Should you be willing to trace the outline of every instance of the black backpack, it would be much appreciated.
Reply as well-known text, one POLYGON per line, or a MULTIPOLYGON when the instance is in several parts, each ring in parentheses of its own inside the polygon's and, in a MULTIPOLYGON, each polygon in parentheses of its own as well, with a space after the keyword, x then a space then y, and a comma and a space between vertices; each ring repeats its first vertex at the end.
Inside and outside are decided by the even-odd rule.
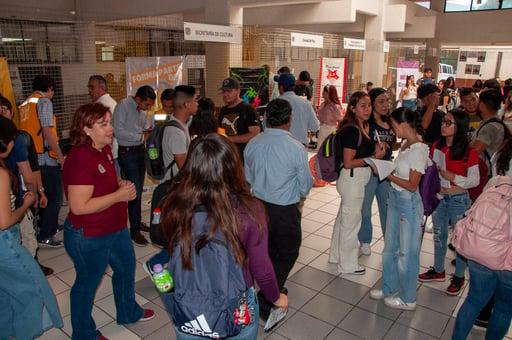
POLYGON ((232 249, 222 233, 218 230, 207 244, 197 252, 196 245, 207 233, 210 227, 205 206, 198 206, 194 215, 192 224, 194 238, 190 253, 193 270, 184 270, 183 266, 180 246, 175 247, 172 251, 168 267, 174 281, 174 292, 162 294, 163 300, 178 330, 184 333, 199 336, 213 338, 223 338, 236 335, 241 331, 242 325, 236 323, 233 313, 246 298, 247 289, 242 267, 236 263, 232 249))
POLYGON ((167 126, 171 126, 176 127, 185 132, 185 128, 176 120, 170 120, 163 124, 159 124, 155 126, 146 141, 145 158, 145 165, 147 173, 149 176, 156 180, 162 180, 175 163, 174 159, 166 168, 164 165, 162 143, 164 132, 167 126), (152 149, 156 149, 156 157, 152 157, 151 153, 155 151, 152 149))
POLYGON ((171 179, 162 183, 161 183, 154 189, 151 201, 150 222, 150 238, 151 242, 162 247, 167 248, 168 243, 163 234, 161 230, 161 223, 154 223, 154 212, 155 208, 159 208, 161 212, 163 205, 168 196, 177 186, 178 182, 174 181, 171 179))

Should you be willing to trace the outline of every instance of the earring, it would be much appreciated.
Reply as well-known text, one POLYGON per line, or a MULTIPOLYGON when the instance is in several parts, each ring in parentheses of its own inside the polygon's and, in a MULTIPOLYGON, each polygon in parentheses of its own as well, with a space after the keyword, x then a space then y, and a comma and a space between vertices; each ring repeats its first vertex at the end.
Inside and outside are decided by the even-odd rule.
POLYGON ((87 134, 85 135, 90 136, 90 133, 88 132, 85 133, 87 134))

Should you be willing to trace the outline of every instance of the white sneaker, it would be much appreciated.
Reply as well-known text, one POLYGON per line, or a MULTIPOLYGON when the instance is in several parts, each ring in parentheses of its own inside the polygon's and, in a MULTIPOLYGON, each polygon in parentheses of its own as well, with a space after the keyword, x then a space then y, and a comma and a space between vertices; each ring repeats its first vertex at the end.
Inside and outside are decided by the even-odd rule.
POLYGON ((357 275, 364 275, 366 271, 367 270, 363 267, 358 267, 357 269, 351 272, 342 272, 342 274, 357 275))
POLYGON ((425 227, 424 232, 427 233, 432 233, 433 231, 433 226, 431 224, 427 224, 425 227))
POLYGON ((384 304, 389 307, 394 309, 409 310, 415 310, 416 308, 416 302, 412 302, 408 303, 404 302, 400 297, 396 296, 390 296, 384 298, 384 304))
POLYGON ((360 251, 362 255, 369 256, 371 255, 371 248, 370 243, 361 243, 360 246, 360 251))
POLYGON ((147 261, 142 263, 142 267, 150 279, 153 280, 153 273, 154 273, 152 269, 150 263, 149 265, 149 261, 147 261))
POLYGON ((385 298, 384 294, 383 293, 382 289, 372 289, 370 292, 370 298, 376 300, 381 300, 385 298))

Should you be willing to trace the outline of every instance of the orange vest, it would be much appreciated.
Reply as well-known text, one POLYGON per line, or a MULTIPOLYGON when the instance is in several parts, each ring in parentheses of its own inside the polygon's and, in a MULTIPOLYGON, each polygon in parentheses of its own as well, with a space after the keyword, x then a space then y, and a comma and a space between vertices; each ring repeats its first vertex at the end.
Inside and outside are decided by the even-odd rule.
MULTIPOLYGON (((42 95, 38 93, 34 93, 23 102, 19 108, 20 120, 20 130, 25 130, 31 135, 34 141, 34 145, 37 153, 41 154, 48 150, 50 157, 57 159, 58 157, 54 151, 44 146, 44 139, 40 123, 37 112, 37 104, 42 95)), ((56 127, 56 119, 54 114, 53 119, 53 124, 52 131, 58 143, 58 137, 56 127)))

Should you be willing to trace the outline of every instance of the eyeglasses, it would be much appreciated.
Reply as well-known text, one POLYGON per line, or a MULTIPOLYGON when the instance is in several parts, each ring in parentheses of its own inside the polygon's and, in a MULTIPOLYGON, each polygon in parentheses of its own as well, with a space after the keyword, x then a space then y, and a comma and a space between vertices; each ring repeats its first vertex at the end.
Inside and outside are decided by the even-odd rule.
POLYGON ((3 114, 11 111, 10 110, 8 107, 4 106, 0 106, 0 112, 3 114))
POLYGON ((442 121, 442 123, 446 125, 447 127, 451 127, 450 126, 455 124, 455 122, 445 118, 443 118, 442 121))

